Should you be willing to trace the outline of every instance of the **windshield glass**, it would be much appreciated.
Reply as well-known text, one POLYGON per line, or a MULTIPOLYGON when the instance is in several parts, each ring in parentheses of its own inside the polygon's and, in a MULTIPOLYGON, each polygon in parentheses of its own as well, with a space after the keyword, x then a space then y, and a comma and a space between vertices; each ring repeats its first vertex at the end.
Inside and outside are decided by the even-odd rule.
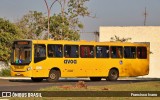
POLYGON ((31 46, 28 45, 30 44, 20 44, 14 43, 12 55, 11 62, 13 64, 29 64, 31 61, 31 56, 32 58, 31 53, 31 46))

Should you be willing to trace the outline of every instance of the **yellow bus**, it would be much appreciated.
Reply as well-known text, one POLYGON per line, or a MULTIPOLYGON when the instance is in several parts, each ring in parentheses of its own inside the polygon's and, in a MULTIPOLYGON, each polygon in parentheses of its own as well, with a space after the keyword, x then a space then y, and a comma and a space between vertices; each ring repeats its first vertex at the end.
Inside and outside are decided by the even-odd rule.
POLYGON ((78 78, 90 78, 91 81, 99 81, 103 78, 113 81, 117 79, 122 76, 139 76, 148 75, 149 71, 149 60, 150 48, 149 44, 145 43, 113 42, 99 42, 77 41, 65 41, 61 40, 57 41, 53 40, 16 40, 13 44, 12 50, 11 63, 11 76, 30 77, 33 81, 38 82, 43 81, 41 80, 46 79, 50 82, 58 81, 60 77, 65 78, 69 78, 73 77, 78 78))

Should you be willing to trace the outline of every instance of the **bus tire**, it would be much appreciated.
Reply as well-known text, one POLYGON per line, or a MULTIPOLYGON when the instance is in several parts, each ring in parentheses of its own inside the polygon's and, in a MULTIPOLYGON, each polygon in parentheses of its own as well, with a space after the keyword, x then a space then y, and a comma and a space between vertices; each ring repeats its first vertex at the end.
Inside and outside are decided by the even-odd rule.
POLYGON ((48 82, 55 82, 59 80, 60 75, 60 71, 58 70, 51 70, 49 74, 49 77, 47 79, 48 82))
POLYGON ((40 82, 44 79, 42 78, 37 78, 31 77, 31 80, 34 82, 40 82))
POLYGON ((90 80, 93 81, 101 81, 102 78, 100 77, 90 77, 90 80))
POLYGON ((112 81, 116 81, 118 79, 119 75, 119 73, 117 69, 111 69, 109 72, 109 74, 106 80, 112 81))

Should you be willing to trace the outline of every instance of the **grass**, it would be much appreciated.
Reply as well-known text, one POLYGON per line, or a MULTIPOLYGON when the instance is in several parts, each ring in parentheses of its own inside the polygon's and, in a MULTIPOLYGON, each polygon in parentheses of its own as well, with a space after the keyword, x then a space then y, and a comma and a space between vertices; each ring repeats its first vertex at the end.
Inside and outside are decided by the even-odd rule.
MULTIPOLYGON (((114 83, 114 85, 98 86, 87 86, 87 88, 76 88, 76 87, 71 85, 59 86, 55 86, 47 88, 43 88, 39 90, 42 91, 160 91, 160 81, 154 81, 152 82, 145 82, 137 83, 121 84, 115 85, 114 83)), ((66 97, 68 98, 62 97, 54 97, 51 99, 62 100, 78 100, 82 99, 89 100, 107 100, 105 99, 110 100, 151 100, 149 99, 159 100, 160 98, 158 97, 66 97)), ((46 98, 45 98, 46 100, 48 99, 46 98)))
POLYGON ((87 86, 87 90, 86 88, 75 88, 74 86, 70 85, 58 86, 54 86, 46 88, 43 88, 39 90, 42 91, 107 91, 105 90, 110 91, 160 91, 160 81, 154 81, 152 82, 145 82, 137 83, 121 84, 115 85, 114 83, 114 85, 98 86, 87 86))
POLYGON ((10 68, 3 68, 5 69, 1 69, 0 74, 0 76, 4 77, 9 76, 10 76, 10 68))

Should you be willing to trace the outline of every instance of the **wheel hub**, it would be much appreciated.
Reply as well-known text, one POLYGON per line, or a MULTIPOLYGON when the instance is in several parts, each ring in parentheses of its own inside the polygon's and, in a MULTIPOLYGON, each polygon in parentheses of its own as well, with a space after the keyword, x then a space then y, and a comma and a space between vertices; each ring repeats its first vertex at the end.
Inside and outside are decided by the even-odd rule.
POLYGON ((50 78, 53 79, 57 78, 56 77, 56 75, 52 73, 51 75, 50 73, 50 78))

